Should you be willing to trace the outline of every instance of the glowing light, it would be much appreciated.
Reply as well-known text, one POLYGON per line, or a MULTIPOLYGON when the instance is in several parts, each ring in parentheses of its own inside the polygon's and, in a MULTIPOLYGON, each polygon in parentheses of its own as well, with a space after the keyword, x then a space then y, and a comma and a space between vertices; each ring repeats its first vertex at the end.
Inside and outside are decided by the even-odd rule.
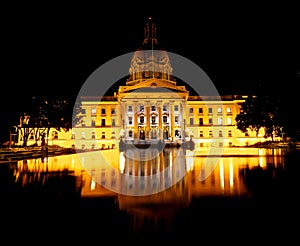
POLYGON ((230 160, 229 171, 229 178, 230 190, 232 191, 234 184, 234 175, 233 166, 232 159, 230 160))
POLYGON ((220 162, 220 185, 223 190, 224 188, 224 168, 222 160, 220 162))
POLYGON ((92 179, 91 182, 90 190, 95 190, 96 186, 96 183, 94 179, 92 179))
POLYGON ((125 159, 124 152, 120 152, 119 159, 119 169, 121 173, 124 173, 125 167, 125 159))
POLYGON ((262 149, 259 149, 258 152, 260 157, 259 158, 259 166, 263 167, 264 166, 264 162, 265 158, 263 156, 264 153, 262 149))
POLYGON ((188 171, 193 170, 194 166, 194 151, 187 151, 186 154, 186 170, 188 171))

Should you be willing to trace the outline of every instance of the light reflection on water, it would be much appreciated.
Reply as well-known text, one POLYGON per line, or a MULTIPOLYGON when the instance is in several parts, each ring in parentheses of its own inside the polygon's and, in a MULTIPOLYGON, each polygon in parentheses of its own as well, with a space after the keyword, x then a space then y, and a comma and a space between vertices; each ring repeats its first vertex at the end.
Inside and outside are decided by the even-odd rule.
POLYGON ((223 152, 223 156, 204 156, 203 151, 179 150, 170 148, 166 149, 162 152, 156 152, 156 150, 144 150, 143 155, 151 155, 144 160, 140 159, 141 150, 131 150, 127 152, 120 152, 116 149, 50 157, 43 159, 30 159, 22 161, 18 161, 15 171, 15 175, 17 182, 21 182, 24 187, 31 179, 26 177, 34 173, 37 180, 41 173, 53 173, 64 172, 78 177, 82 180, 80 185, 82 197, 91 196, 113 195, 146 196, 158 193, 162 191, 171 190, 175 189, 178 195, 185 192, 189 193, 193 197, 215 195, 229 196, 234 195, 247 195, 248 193, 240 173, 243 168, 253 168, 258 166, 264 168, 271 164, 275 166, 284 165, 283 158, 285 153, 283 149, 270 149, 242 148, 235 149, 228 153, 223 152), (180 183, 184 183, 184 189, 178 187, 180 183))
MULTIPOLYGON (((104 150, 99 155, 99 151, 50 157, 43 159, 30 159, 11 164, 15 181, 21 188, 28 191, 28 187, 42 187, 52 182, 51 188, 56 186, 58 196, 71 196, 75 194, 81 199, 90 198, 113 198, 120 212, 125 212, 131 219, 132 230, 137 232, 141 231, 145 223, 151 221, 151 230, 156 230, 159 225, 168 231, 172 225, 174 219, 181 210, 192 206, 198 199, 210 197, 237 198, 247 198, 253 196, 253 189, 248 186, 249 182, 245 178, 248 171, 257 169, 266 170, 270 167, 274 170, 278 169, 284 170, 285 149, 266 149, 248 148, 224 149, 222 156, 206 156, 204 151, 177 150, 171 148, 159 153, 155 157, 142 160, 134 157, 142 152, 120 152, 116 149, 104 150), (73 178, 68 180, 68 190, 66 190, 66 181, 60 185, 53 185, 54 181, 61 181, 63 176, 73 178)), ((155 150, 144 151, 143 155, 155 155, 155 150)), ((273 178, 276 179, 276 172, 273 171, 273 178)))

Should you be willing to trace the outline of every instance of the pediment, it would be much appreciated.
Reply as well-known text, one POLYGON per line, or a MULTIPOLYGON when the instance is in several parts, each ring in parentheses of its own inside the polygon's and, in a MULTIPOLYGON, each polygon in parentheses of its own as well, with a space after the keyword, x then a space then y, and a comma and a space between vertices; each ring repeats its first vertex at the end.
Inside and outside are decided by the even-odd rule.
POLYGON ((187 92, 185 86, 177 86, 174 82, 170 82, 167 80, 159 79, 155 78, 151 78, 131 86, 123 86, 122 91, 125 92, 134 91, 134 90, 150 88, 148 89, 157 89, 161 88, 168 89, 173 91, 182 92, 187 92))

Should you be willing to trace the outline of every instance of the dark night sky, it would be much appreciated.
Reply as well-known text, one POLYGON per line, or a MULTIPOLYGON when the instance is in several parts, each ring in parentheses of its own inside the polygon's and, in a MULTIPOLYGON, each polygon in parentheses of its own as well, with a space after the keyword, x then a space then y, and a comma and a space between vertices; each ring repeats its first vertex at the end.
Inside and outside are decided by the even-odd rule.
POLYGON ((8 6, 2 9, 4 16, 1 33, 2 39, 2 72, 1 107, 0 122, 8 111, 15 110, 22 103, 21 98, 25 96, 54 94, 59 95, 76 95, 89 75, 104 63, 120 55, 135 51, 141 44, 143 40, 143 27, 148 16, 152 16, 157 25, 158 42, 162 48, 187 58, 199 65, 208 75, 221 93, 233 93, 237 92, 246 93, 258 87, 270 88, 267 93, 298 93, 295 89, 299 81, 300 63, 299 16, 296 6, 277 4, 263 6, 262 4, 253 5, 249 3, 242 5, 227 4, 219 5, 215 3, 209 6, 194 2, 190 4, 166 7, 150 2, 146 5, 123 7, 116 3, 106 6, 87 4, 60 6, 42 5, 38 6, 20 5, 8 6), (16 99, 14 107, 7 108, 9 98, 16 99))

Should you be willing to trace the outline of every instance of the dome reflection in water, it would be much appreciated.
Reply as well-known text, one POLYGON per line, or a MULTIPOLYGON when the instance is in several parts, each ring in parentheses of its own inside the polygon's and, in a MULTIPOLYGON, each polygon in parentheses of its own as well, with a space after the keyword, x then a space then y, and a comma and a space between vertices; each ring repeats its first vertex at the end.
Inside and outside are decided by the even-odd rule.
MULTIPOLYGON (((296 183, 286 179, 293 173, 293 164, 289 163, 289 168, 285 168, 287 152, 283 149, 231 148, 223 151, 222 157, 208 156, 204 149, 186 150, 188 149, 166 148, 160 152, 154 149, 137 150, 128 150, 121 152, 116 149, 105 150, 100 154, 96 151, 37 159, 29 159, 25 161, 18 161, 7 166, 2 165, 2 175, 7 174, 14 182, 6 182, 7 195, 2 196, 4 201, 14 197, 14 201, 46 200, 49 205, 56 201, 66 201, 71 208, 83 203, 85 211, 81 212, 81 218, 102 218, 102 223, 111 225, 111 221, 115 221, 114 228, 119 229, 116 214, 122 214, 122 229, 134 234, 157 233, 171 233, 176 238, 178 229, 182 232, 194 231, 204 223, 212 225, 219 220, 234 220, 237 226, 241 224, 245 226, 245 221, 257 219, 258 215, 253 217, 254 213, 265 216, 271 214, 276 208, 277 216, 281 215, 280 211, 286 209, 294 199, 293 193, 296 189, 296 183), (103 210, 115 208, 114 214, 103 210), (284 208, 281 202, 284 196, 284 208), (107 201, 111 201, 106 207, 107 201)), ((78 216, 75 212, 74 217, 78 216)))

